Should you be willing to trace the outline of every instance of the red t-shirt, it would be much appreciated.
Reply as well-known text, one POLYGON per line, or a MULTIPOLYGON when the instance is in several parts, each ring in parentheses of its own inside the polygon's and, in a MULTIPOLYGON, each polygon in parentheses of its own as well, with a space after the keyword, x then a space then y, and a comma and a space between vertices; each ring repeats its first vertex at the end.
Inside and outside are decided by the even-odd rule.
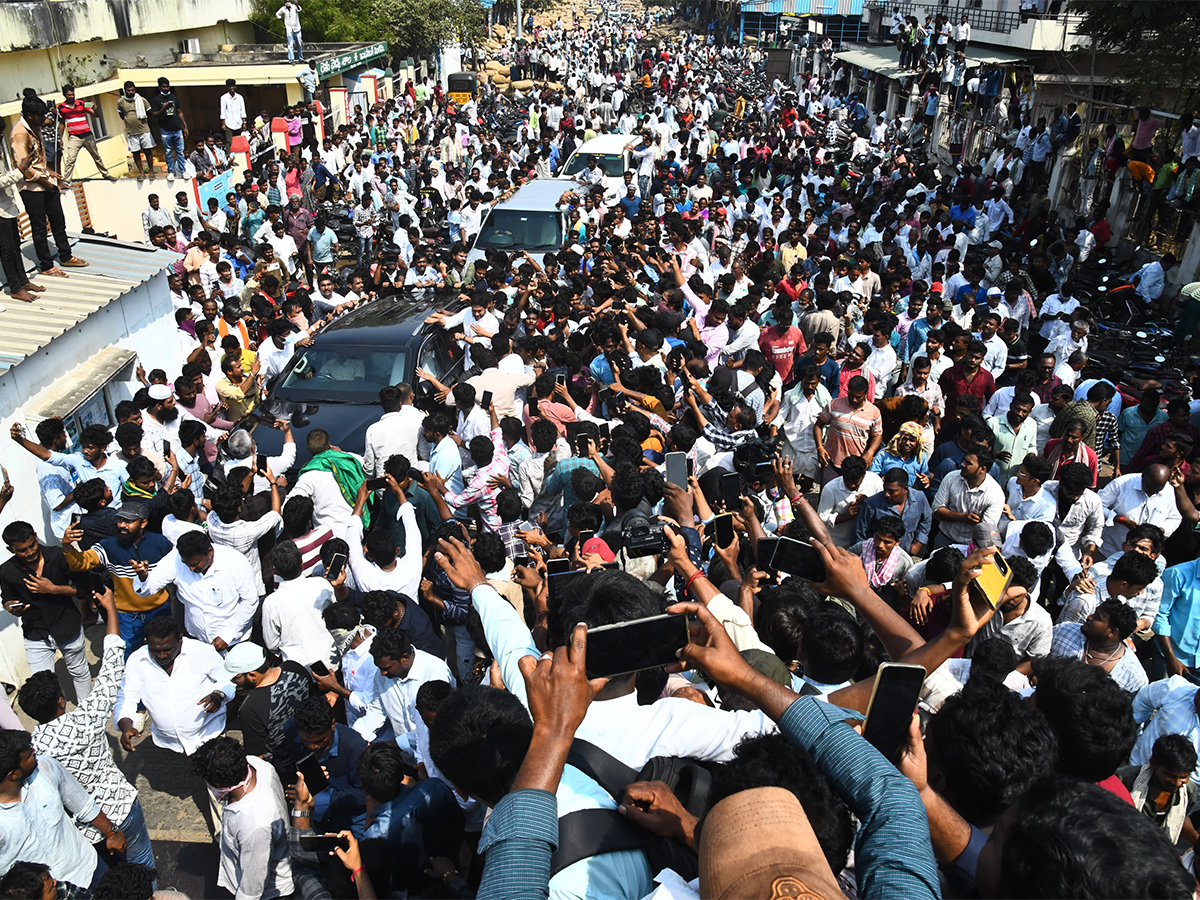
POLYGON ((939 383, 945 398, 945 418, 953 418, 956 414, 957 397, 970 393, 978 397, 983 405, 995 390, 995 383, 991 374, 981 367, 970 380, 965 377, 960 363, 956 364, 941 375, 939 383))
POLYGON ((807 348, 802 334, 797 327, 791 326, 784 332, 776 324, 762 330, 760 335, 759 348, 774 367, 785 384, 790 380, 795 364, 795 359, 806 352, 807 348))
POLYGON ((73 105, 65 102, 58 104, 58 111, 61 118, 65 121, 67 130, 70 135, 83 135, 90 134, 91 130, 87 115, 87 106, 83 100, 77 99, 73 105))
POLYGON ((1129 791, 1121 781, 1116 774, 1096 783, 1097 786, 1111 793, 1132 806, 1136 806, 1129 791))

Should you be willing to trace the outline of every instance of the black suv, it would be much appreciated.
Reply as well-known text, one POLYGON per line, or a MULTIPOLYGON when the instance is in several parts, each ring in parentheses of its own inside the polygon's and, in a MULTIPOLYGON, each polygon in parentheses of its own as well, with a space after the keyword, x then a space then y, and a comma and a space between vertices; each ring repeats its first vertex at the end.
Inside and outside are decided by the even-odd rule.
MULTIPOLYGON (((404 381, 421 390, 415 370, 420 366, 445 383, 454 383, 462 374, 464 354, 447 330, 423 321, 441 308, 455 310, 463 305, 461 300, 448 305, 446 296, 400 293, 369 303, 345 315, 317 334, 311 347, 300 348, 276 380, 257 412, 261 418, 290 420, 297 445, 297 465, 301 465, 308 459, 304 438, 312 427, 328 431, 331 442, 342 450, 362 454, 365 449, 365 430, 382 416, 377 396, 383 387, 404 381)), ((260 453, 276 455, 282 447, 282 433, 272 428, 258 427, 253 432, 260 453)))

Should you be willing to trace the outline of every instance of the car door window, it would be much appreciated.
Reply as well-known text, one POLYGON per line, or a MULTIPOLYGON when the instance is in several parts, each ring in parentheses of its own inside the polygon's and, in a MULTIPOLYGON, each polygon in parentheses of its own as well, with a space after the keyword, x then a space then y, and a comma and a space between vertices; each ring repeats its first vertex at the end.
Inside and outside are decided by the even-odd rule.
POLYGON ((438 340, 436 335, 426 340, 421 348, 419 356, 419 364, 421 368, 440 380, 446 369, 442 355, 438 353, 438 340))

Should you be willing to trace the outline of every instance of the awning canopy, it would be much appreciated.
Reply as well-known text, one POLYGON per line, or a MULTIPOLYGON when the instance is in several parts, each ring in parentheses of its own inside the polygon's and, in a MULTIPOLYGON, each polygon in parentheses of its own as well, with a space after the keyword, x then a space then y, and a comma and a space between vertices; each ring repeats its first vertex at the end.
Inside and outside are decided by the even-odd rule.
POLYGON ((779 14, 790 16, 831 15, 859 17, 863 12, 864 0, 742 0, 739 7, 742 12, 755 12, 768 15, 779 14))
MULTIPOLYGON (((833 54, 834 58, 845 62, 857 68, 863 68, 891 79, 899 79, 916 73, 902 68, 899 61, 899 50, 889 45, 868 47, 860 46, 833 54)), ((1001 66, 1022 63, 1026 59, 1021 55, 997 50, 984 46, 970 46, 965 56, 968 70, 982 66, 997 65, 1001 66)))

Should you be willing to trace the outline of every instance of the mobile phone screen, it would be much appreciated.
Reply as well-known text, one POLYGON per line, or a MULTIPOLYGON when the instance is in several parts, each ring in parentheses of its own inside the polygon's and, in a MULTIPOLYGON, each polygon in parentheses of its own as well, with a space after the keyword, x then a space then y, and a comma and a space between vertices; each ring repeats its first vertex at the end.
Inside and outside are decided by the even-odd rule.
POLYGON ((926 674, 922 666, 894 663, 883 663, 877 672, 871 698, 863 728, 863 737, 885 756, 892 764, 897 764, 906 741, 912 715, 915 709, 926 674))
POLYGON ((816 549, 806 542, 784 537, 778 539, 778 545, 775 551, 772 563, 773 568, 794 575, 800 575, 813 581, 821 582, 825 580, 826 572, 823 559, 816 549))
POLYGON ((266 454, 260 453, 256 455, 256 471, 261 472, 267 468, 267 458, 266 454))
POLYGON ((734 535, 733 517, 731 513, 723 513, 715 517, 713 522, 714 528, 715 540, 718 547, 725 548, 731 545, 733 541, 734 535))
POLYGON ((677 651, 687 644, 689 639, 687 616, 683 614, 666 614, 588 630, 587 674, 589 678, 614 676, 669 664, 678 660, 677 651))
POLYGON ((607 441, 610 436, 610 424, 606 422, 599 425, 599 433, 602 440, 607 441))
POLYGON ((480 401, 480 405, 484 410, 488 410, 491 406, 493 397, 493 393, 490 391, 484 391, 480 401))
POLYGON ((320 762, 311 754, 299 760, 297 764, 297 769, 304 778, 309 791, 314 796, 324 790, 328 785, 328 780, 323 771, 320 762))
POLYGON ((576 437, 576 452, 578 457, 583 458, 588 458, 590 454, 590 445, 591 441, 589 436, 585 434, 581 434, 576 437))
POLYGON ((772 461, 765 461, 756 464, 753 471, 753 479, 756 481, 769 481, 773 475, 772 461))
POLYGON ((584 569, 555 573, 548 573, 548 583, 549 603, 554 604, 561 602, 576 580, 588 574, 584 569))
POLYGON ((741 476, 737 473, 727 473, 721 477, 721 490, 726 512, 740 511, 741 491, 741 476))
POLYGON ((379 478, 366 479, 365 486, 368 491, 381 490, 387 489, 389 485, 386 477, 377 477, 379 478))
POLYGON ((169 457, 171 454, 171 445, 169 440, 163 439, 163 455, 169 457))
POLYGON ((347 556, 343 553, 334 553, 326 572, 326 578, 330 581, 335 581, 340 575, 347 561, 347 556))
POLYGON ((687 490, 687 454, 682 452, 672 452, 666 454, 665 460, 666 466, 666 480, 682 489, 687 490))
POLYGON ((580 532, 578 539, 578 544, 581 553, 583 547, 589 540, 593 539, 596 535, 595 531, 591 530, 585 530, 580 532))
POLYGON ((322 661, 316 661, 310 667, 313 672, 319 675, 326 676, 330 674, 328 667, 322 661))
POLYGON ((569 570, 570 566, 570 560, 564 557, 552 559, 546 561, 547 575, 561 574, 569 570))
POLYGON ((759 538, 756 549, 756 559, 755 566, 760 570, 765 572, 773 568, 773 559, 775 552, 780 540, 779 538, 759 538))
POLYGON ((318 853, 329 853, 339 847, 344 850, 349 850, 349 840, 334 833, 326 835, 301 835, 299 839, 301 849, 307 852, 318 853))

